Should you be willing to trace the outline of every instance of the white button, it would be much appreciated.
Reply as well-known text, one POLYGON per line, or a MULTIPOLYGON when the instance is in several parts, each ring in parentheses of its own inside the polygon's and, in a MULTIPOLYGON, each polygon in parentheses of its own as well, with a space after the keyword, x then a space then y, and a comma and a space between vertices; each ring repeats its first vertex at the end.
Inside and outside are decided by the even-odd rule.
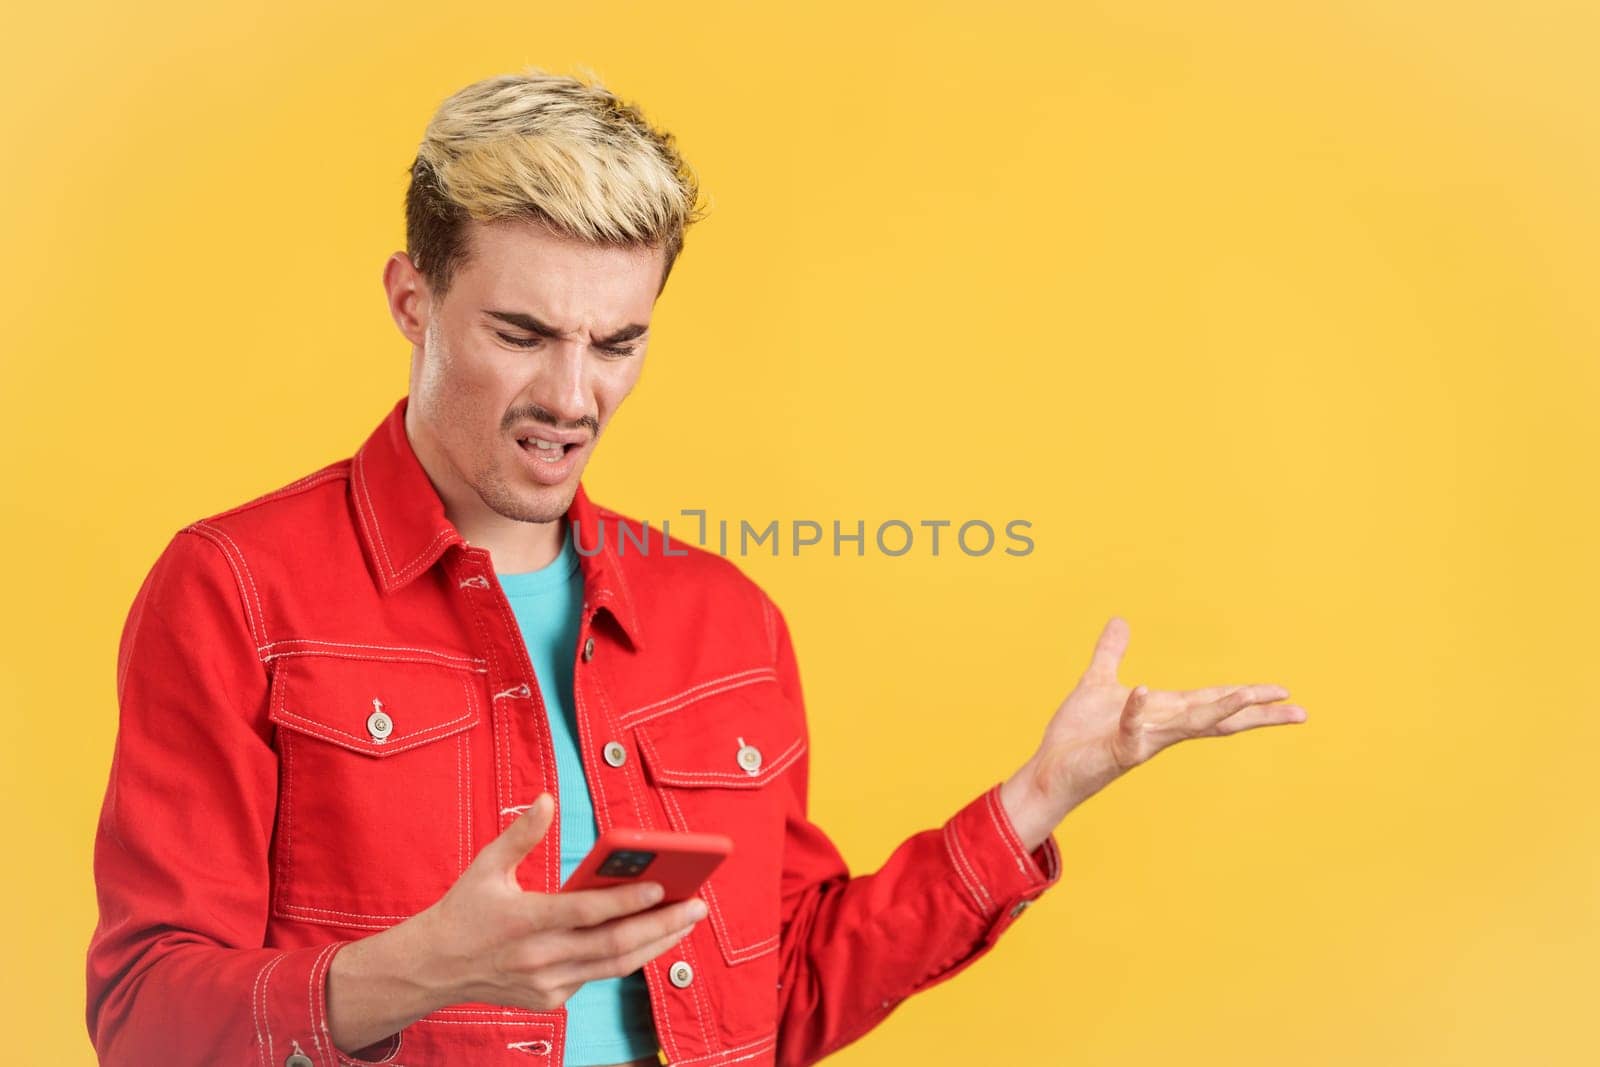
POLYGON ((693 968, 686 962, 681 960, 672 964, 668 972, 670 983, 679 988, 684 988, 690 985, 693 980, 693 968))
POLYGON ((315 1067, 313 1061, 301 1052, 296 1052, 289 1055, 284 1062, 285 1067, 315 1067))
POLYGON ((625 762, 627 753, 625 747, 617 741, 611 741, 604 746, 603 755, 606 762, 613 767, 621 767, 625 762))
POLYGON ((369 733, 375 741, 386 741, 393 731, 393 723, 389 716, 382 709, 381 701, 375 698, 372 702, 375 710, 369 716, 366 723, 369 733))
POLYGON ((762 754, 754 745, 744 744, 738 749, 737 758, 738 765, 751 775, 759 772, 762 762, 762 754))
POLYGON ((1020 915, 1029 905, 1032 901, 1026 900, 1019 901, 1011 910, 1010 915, 1013 920, 1020 915))
POLYGON ((592 660, 594 652, 594 641, 592 637, 588 637, 585 641, 582 652, 582 659, 586 662, 592 660))

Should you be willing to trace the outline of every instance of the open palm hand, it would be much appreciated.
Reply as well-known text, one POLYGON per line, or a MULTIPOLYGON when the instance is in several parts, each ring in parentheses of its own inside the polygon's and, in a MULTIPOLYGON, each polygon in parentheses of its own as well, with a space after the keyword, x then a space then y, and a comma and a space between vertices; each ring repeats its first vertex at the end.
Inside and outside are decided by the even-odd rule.
POLYGON ((1184 690, 1151 690, 1142 685, 1131 689, 1120 682, 1117 673, 1128 643, 1129 627, 1122 617, 1112 617, 1102 630, 1086 671, 1049 721, 1039 750, 1003 793, 1025 839, 1041 840, 1064 814, 1120 776, 1175 743, 1192 738, 1224 736, 1253 728, 1306 721, 1306 711, 1297 705, 1278 703, 1289 695, 1282 685, 1217 686, 1184 690))

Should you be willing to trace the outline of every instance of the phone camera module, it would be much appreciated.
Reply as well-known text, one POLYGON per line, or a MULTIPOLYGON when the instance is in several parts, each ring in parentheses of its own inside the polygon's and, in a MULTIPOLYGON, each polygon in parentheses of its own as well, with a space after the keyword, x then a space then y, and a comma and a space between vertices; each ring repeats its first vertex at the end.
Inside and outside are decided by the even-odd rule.
POLYGON ((636 850, 616 850, 611 852, 599 868, 597 873, 605 877, 628 878, 635 877, 645 870, 657 855, 653 852, 636 850))

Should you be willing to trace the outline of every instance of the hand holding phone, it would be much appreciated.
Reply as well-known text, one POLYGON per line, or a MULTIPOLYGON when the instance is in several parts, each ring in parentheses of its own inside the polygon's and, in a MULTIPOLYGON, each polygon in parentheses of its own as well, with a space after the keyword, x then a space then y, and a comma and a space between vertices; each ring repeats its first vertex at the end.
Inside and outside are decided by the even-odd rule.
MULTIPOLYGON (((620 856, 612 868, 623 876, 603 875, 591 890, 550 892, 523 888, 517 873, 550 828, 555 809, 554 796, 544 793, 482 849, 447 891, 434 904, 388 929, 349 943, 329 967, 330 1022, 341 1048, 361 1047, 421 1017, 435 1003, 484 1003, 546 1011, 561 1007, 584 982, 629 975, 679 942, 705 917, 707 902, 692 896, 702 877, 696 869, 663 878, 688 899, 663 904, 665 888, 654 875, 655 863, 681 843, 668 834, 668 849, 634 849, 646 840, 621 837, 622 851, 651 851, 654 858, 620 856), (406 975, 405 987, 416 995, 365 1027, 348 1022, 360 1009, 351 1005, 373 1002, 355 977, 364 974, 406 975)), ((589 866, 600 867, 617 847, 601 846, 589 866)), ((542 862, 531 874, 542 883, 542 862)), ((712 843, 713 853, 729 843, 712 843)))
POLYGON ((664 890, 663 903, 669 903, 693 897, 707 876, 732 852, 732 840, 727 835, 613 827, 601 834, 593 848, 562 887, 562 892, 650 881, 660 883, 664 890))

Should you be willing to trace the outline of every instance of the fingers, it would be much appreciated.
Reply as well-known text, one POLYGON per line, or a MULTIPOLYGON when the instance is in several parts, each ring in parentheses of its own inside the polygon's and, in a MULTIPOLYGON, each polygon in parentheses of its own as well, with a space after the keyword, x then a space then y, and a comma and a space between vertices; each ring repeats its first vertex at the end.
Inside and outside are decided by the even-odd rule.
POLYGON ((674 928, 661 935, 618 955, 572 962, 561 968, 562 982, 574 984, 630 974, 678 943, 694 928, 694 921, 674 928))
POLYGON ((514 876, 515 869, 544 836, 553 820, 554 800, 549 793, 541 793, 532 804, 498 835, 480 850, 474 862, 489 865, 493 870, 514 876))
POLYGON ((705 904, 696 897, 645 914, 633 915, 594 927, 569 931, 560 937, 558 953, 570 963, 579 964, 610 961, 636 954, 643 947, 672 936, 678 932, 692 927, 705 913, 705 904))
POLYGON ((636 883, 552 894, 529 893, 530 902, 538 917, 539 925, 547 929, 563 929, 593 927, 649 908, 661 900, 663 893, 661 885, 651 880, 636 883))
POLYGON ((1273 704, 1248 706, 1218 722, 1211 730, 1214 736, 1225 736, 1257 727, 1302 722, 1308 717, 1304 709, 1296 704, 1273 704))
POLYGON ((1226 694, 1245 687, 1240 685, 1225 685, 1172 691, 1189 706, 1213 701, 1226 694))
POLYGON ((1183 698, 1189 704, 1209 702, 1242 687, 1235 685, 1215 686, 1193 689, 1180 690, 1176 691, 1177 695, 1183 698))
POLYGON ((1104 626, 1095 646, 1090 663, 1083 676, 1084 682, 1092 684, 1116 684, 1118 670, 1129 640, 1129 624, 1119 616, 1113 616, 1104 626))
POLYGON ((1288 696, 1288 689, 1278 685, 1248 685, 1235 688, 1213 700, 1190 708, 1185 716, 1186 725, 1193 734, 1210 734, 1217 724, 1245 708, 1268 704, 1288 696))

